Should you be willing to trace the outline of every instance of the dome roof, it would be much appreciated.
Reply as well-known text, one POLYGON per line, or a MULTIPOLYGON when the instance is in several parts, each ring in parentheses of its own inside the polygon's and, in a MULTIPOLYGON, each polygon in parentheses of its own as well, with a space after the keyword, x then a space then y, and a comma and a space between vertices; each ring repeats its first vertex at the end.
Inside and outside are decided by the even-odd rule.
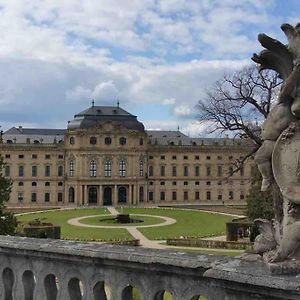
POLYGON ((93 127, 97 124, 108 121, 114 122, 119 124, 123 126, 128 129, 144 132, 144 125, 136 119, 137 117, 129 113, 123 109, 118 106, 114 107, 115 106, 96 106, 92 105, 91 107, 75 115, 73 120, 68 122, 68 129, 83 129, 93 127))

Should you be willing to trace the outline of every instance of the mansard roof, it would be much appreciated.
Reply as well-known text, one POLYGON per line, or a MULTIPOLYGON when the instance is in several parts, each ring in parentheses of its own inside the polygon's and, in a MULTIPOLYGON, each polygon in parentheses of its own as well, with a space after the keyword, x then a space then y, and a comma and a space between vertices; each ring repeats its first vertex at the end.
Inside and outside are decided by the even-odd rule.
POLYGON ((136 119, 138 118, 118 106, 96 106, 92 105, 91 107, 75 115, 73 120, 68 123, 68 129, 81 129, 93 127, 99 123, 108 121, 117 123, 124 127, 128 129, 144 132, 144 125, 136 119))
POLYGON ((18 134, 29 135, 64 135, 66 131, 66 129, 51 129, 33 128, 24 128, 20 126, 21 127, 13 127, 4 132, 4 134, 10 134, 14 135, 18 134))

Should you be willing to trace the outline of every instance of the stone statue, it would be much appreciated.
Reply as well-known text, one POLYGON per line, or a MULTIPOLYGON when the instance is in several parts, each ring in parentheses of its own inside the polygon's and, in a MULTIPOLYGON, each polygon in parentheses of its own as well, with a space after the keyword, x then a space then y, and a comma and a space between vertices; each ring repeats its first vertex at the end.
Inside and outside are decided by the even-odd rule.
POLYGON ((288 40, 288 45, 284 45, 279 41, 264 34, 259 34, 258 39, 261 44, 265 49, 258 54, 254 54, 252 59, 260 65, 260 69, 270 69, 276 71, 283 80, 283 84, 276 103, 269 114, 262 127, 262 131, 261 136, 264 142, 255 155, 255 160, 263 177, 261 190, 264 191, 270 187, 274 179, 278 185, 283 195, 283 220, 281 225, 272 223, 265 220, 257 220, 256 222, 259 226, 261 234, 256 238, 255 245, 257 253, 265 253, 265 259, 270 263, 281 262, 292 258, 296 258, 300 260, 300 246, 300 23, 294 27, 288 24, 283 24, 281 28, 285 34, 288 40))

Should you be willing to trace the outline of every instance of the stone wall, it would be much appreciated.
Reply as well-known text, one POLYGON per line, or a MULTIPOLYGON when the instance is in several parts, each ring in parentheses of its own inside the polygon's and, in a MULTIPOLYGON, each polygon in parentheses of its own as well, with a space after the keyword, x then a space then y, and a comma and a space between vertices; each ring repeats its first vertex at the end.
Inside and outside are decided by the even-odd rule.
POLYGON ((134 287, 139 291, 142 300, 163 300, 164 291, 170 292, 175 300, 196 300, 201 294, 210 300, 300 299, 299 280, 294 276, 284 276, 270 275, 257 256, 249 256, 244 259, 168 251, 144 249, 133 247, 110 245, 101 245, 94 243, 83 243, 40 239, 0 236, 0 299, 14 299, 39 300, 44 299, 57 300, 76 299, 92 300, 99 299, 122 300, 133 300, 132 291, 134 287))

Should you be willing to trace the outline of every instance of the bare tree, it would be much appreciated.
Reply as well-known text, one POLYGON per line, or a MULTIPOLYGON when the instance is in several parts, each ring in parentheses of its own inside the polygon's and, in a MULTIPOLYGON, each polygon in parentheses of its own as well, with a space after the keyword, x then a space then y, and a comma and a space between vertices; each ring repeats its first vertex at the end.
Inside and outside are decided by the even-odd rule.
MULTIPOLYGON (((262 143, 260 136, 260 125, 267 117, 279 93, 282 81, 276 73, 269 70, 259 71, 255 65, 251 65, 235 72, 234 74, 225 75, 222 79, 217 81, 206 93, 207 97, 199 101, 197 107, 199 113, 198 118, 201 123, 209 122, 213 124, 210 130, 210 133, 216 132, 225 133, 231 132, 233 136, 252 141, 253 145, 243 158, 239 159, 233 163, 234 168, 232 173, 239 171, 246 160, 256 152, 262 143)), ((281 207, 282 197, 277 185, 275 183, 272 188, 273 194, 273 201, 279 204, 276 207, 281 207)), ((281 220, 283 211, 279 208, 275 213, 275 218, 281 220)))

